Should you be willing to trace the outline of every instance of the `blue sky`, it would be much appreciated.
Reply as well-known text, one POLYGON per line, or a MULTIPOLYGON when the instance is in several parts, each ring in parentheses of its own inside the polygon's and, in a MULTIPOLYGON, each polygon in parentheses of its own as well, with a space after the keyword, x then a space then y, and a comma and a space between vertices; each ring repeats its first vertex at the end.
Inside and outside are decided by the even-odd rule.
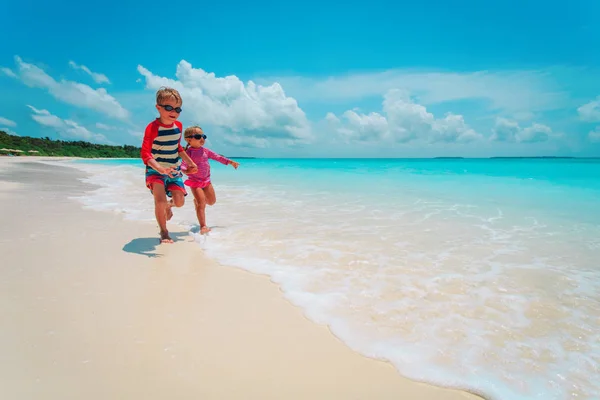
POLYGON ((594 23, 600 18, 600 2, 589 0, 567 3, 533 1, 383 2, 209 2, 104 2, 96 4, 69 2, 55 3, 29 0, 2 3, 0 10, 4 17, 0 47, 0 87, 5 95, 0 100, 0 127, 20 135, 139 145, 144 126, 155 117, 154 92, 162 85, 176 86, 184 97, 183 125, 200 124, 209 136, 208 146, 222 153, 241 156, 364 157, 535 155, 600 156, 600 31, 594 23))

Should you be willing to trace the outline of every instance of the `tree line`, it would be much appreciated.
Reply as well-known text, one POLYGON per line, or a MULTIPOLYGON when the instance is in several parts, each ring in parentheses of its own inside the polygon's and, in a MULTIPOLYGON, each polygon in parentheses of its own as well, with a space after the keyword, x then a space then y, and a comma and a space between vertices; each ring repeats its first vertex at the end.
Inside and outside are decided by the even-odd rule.
POLYGON ((31 156, 57 156, 70 157, 93 158, 139 158, 141 148, 136 146, 124 145, 120 146, 116 145, 111 145, 97 144, 84 141, 67 141, 50 139, 49 137, 41 138, 14 136, 0 130, 0 155, 31 156))

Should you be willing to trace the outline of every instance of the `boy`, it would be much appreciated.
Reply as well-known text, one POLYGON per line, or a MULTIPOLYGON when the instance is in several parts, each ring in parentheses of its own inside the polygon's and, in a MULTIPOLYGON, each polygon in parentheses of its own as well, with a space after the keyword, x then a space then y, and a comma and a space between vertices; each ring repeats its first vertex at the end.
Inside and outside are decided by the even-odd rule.
POLYGON ((188 156, 180 144, 181 135, 183 130, 181 122, 177 121, 181 112, 182 99, 178 91, 172 88, 163 87, 156 92, 156 108, 159 113, 159 118, 157 118, 146 127, 141 150, 141 157, 146 167, 146 185, 151 191, 154 197, 155 207, 155 214, 160 230, 160 243, 174 243, 169 235, 166 224, 172 217, 172 206, 181 207, 187 194, 183 183, 180 169, 181 159, 185 160, 186 164, 196 171, 198 167, 188 156), (167 196, 173 198, 167 202, 167 196))

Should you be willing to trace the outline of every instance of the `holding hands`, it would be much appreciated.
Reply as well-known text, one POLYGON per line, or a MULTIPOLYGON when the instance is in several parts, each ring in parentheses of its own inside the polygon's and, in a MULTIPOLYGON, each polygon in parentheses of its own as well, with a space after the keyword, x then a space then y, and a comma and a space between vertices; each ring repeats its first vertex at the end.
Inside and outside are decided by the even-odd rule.
MULTIPOLYGON (((177 168, 173 167, 169 167, 167 168, 163 168, 157 169, 158 172, 164 175, 166 175, 172 178, 176 177, 178 174, 177 168)), ((187 165, 187 168, 183 169, 181 170, 187 174, 192 174, 196 172, 198 168, 197 168, 196 164, 190 164, 192 165, 187 165)))
POLYGON ((193 174, 197 172, 198 172, 198 168, 196 164, 192 162, 193 163, 191 163, 187 165, 186 174, 193 174))
POLYGON ((187 175, 190 175, 195 173, 198 172, 198 168, 196 164, 194 163, 186 163, 182 165, 181 170, 181 171, 187 175))

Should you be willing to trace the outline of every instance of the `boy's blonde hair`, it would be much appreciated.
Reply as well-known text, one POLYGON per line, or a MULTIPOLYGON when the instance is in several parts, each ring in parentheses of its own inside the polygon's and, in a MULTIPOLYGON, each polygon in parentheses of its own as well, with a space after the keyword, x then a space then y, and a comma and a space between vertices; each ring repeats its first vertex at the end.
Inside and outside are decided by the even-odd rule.
POLYGON ((203 132, 202 128, 201 127, 196 125, 197 126, 192 126, 185 129, 184 133, 184 137, 188 137, 194 134, 197 129, 203 132))
POLYGON ((168 87, 162 87, 157 91, 156 96, 156 103, 159 105, 163 104, 163 102, 171 98, 175 100, 178 104, 182 105, 182 99, 180 94, 176 89, 168 87))

